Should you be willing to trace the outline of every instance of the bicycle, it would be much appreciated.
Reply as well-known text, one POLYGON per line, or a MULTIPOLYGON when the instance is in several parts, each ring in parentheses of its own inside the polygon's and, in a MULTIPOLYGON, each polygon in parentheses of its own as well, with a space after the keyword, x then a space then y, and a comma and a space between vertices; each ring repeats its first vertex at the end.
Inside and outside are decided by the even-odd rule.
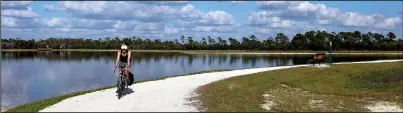
POLYGON ((120 70, 119 73, 119 75, 117 83, 117 89, 116 93, 118 94, 118 99, 119 99, 124 95, 122 94, 127 94, 128 92, 128 88, 129 84, 127 78, 125 78, 125 76, 123 74, 123 70, 120 70))

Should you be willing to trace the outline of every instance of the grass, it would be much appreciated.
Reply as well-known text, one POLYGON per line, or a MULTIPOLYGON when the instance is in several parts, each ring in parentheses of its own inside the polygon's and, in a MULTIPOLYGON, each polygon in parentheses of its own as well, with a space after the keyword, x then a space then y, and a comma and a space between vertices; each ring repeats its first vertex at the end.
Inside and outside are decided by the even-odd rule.
POLYGON ((265 112, 269 111, 276 112, 306 112, 319 111, 342 112, 351 111, 366 112, 369 110, 363 107, 369 105, 371 101, 387 101, 395 103, 403 109, 403 62, 394 62, 392 63, 356 64, 347 64, 333 65, 329 68, 301 67, 263 72, 244 76, 240 76, 227 79, 208 84, 197 89, 197 93, 201 95, 198 98, 200 101, 199 109, 203 109, 209 112, 265 112), (261 105, 270 106, 270 110, 264 109, 261 105), (268 102, 272 102, 272 104, 264 104, 268 102))
MULTIPOLYGON (((96 89, 89 90, 76 92, 59 96, 41 100, 35 102, 29 103, 12 108, 5 111, 6 112, 37 112, 47 107, 57 103, 63 100, 68 98, 93 92, 102 90, 116 87, 116 85, 112 85, 114 86, 108 86, 96 89)), ((150 81, 160 80, 172 77, 184 76, 196 74, 212 72, 226 71, 230 71, 228 70, 207 70, 209 71, 204 71, 192 73, 184 74, 185 75, 180 75, 168 76, 156 79, 150 80, 135 81, 134 83, 138 83, 150 81)))

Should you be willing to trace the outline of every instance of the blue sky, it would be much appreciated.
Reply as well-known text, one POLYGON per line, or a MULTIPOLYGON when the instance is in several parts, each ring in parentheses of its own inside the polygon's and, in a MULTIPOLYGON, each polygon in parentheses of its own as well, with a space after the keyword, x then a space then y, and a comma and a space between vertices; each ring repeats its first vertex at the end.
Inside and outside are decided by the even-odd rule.
POLYGON ((75 1, 1 1, 1 38, 8 38, 19 37, 23 39, 45 39, 51 37, 62 37, 85 38, 97 39, 107 37, 130 37, 134 36, 144 38, 168 40, 180 38, 180 35, 191 36, 199 40, 203 37, 209 36, 227 38, 231 37, 239 39, 244 36, 256 35, 260 39, 265 39, 280 32, 284 33, 291 38, 297 33, 302 33, 312 30, 324 30, 329 32, 352 31, 358 30, 364 33, 371 32, 375 32, 385 34, 388 32, 394 32, 398 37, 402 37, 402 1, 239 1, 235 2, 229 1, 179 1, 145 2, 125 1, 121 2, 113 1, 89 1, 87 2, 75 1))

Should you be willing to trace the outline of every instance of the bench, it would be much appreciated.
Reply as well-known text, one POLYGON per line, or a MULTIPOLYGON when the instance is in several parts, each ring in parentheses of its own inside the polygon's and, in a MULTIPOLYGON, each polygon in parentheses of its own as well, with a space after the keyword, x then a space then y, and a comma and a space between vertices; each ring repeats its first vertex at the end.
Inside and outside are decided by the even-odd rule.
POLYGON ((312 66, 315 66, 315 63, 319 63, 320 66, 320 63, 325 61, 325 53, 317 53, 314 57, 314 58, 307 61, 310 62, 314 65, 312 66))

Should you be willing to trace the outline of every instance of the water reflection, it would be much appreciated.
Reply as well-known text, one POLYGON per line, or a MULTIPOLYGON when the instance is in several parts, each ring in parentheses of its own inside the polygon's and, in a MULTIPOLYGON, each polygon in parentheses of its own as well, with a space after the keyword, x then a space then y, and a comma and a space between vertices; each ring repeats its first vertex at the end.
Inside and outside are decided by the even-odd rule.
MULTIPOLYGON (((76 52, 44 51, 42 52, 1 52, 1 86, 2 90, 1 99, 1 108, 8 108, 30 102, 64 94, 78 91, 96 88, 115 84, 115 78, 113 75, 113 69, 116 52, 76 52)), ((301 64, 305 64, 307 60, 312 58, 312 55, 300 55, 296 56, 288 55, 207 55, 192 55, 173 53, 133 52, 132 65, 132 70, 137 80, 142 80, 153 79, 168 76, 208 70, 217 69, 235 69, 290 65, 301 64)), ((402 55, 387 56, 383 55, 377 56, 365 56, 361 55, 357 56, 352 55, 344 56, 337 55, 332 57, 334 62, 349 61, 377 60, 380 59, 403 59, 402 55)))

